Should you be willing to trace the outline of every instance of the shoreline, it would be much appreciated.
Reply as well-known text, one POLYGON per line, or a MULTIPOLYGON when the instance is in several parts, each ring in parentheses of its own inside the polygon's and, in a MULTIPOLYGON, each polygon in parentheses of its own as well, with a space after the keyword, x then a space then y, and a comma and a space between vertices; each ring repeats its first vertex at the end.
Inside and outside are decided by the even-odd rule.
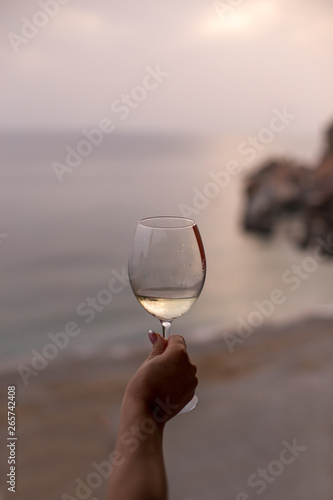
MULTIPOLYGON (((324 470, 329 470, 328 463, 332 463, 333 434, 331 430, 333 371, 333 319, 306 317, 302 321, 281 325, 263 324, 231 354, 222 336, 208 342, 191 342, 189 349, 191 357, 198 367, 199 385, 197 391, 199 402, 197 409, 188 415, 175 417, 166 430, 165 454, 170 484, 170 498, 176 500, 210 498, 220 498, 219 492, 224 491, 226 497, 233 498, 244 489, 243 481, 257 468, 270 462, 280 450, 282 440, 296 439, 310 450, 300 463, 286 472, 277 484, 277 488, 282 488, 276 498, 295 500, 294 489, 288 490, 289 473, 295 474, 294 484, 302 484, 303 477, 323 478, 324 470), (227 482, 220 473, 227 463, 229 472, 227 482), (214 497, 206 491, 214 484, 214 497), (324 460, 326 469, 318 468, 324 460), (246 447, 240 460, 239 451, 246 447)), ((77 478, 83 481, 94 471, 92 464, 103 462, 114 448, 117 432, 121 402, 126 384, 150 351, 148 340, 147 346, 124 357, 112 357, 105 351, 86 358, 67 356, 57 360, 24 387, 16 368, 0 375, 3 385, 16 385, 18 452, 17 475, 18 492, 27 500, 42 498, 46 500, 60 499, 66 493, 76 499, 77 478)), ((87 499, 104 498, 107 481, 103 480, 102 484, 87 499)), ((3 437, 6 433, 6 415, 2 407, 0 413, 0 430, 3 437)), ((0 451, 0 464, 7 464, 4 447, 0 451)), ((305 500, 312 500, 314 491, 309 488, 309 495, 301 496, 305 500)))
MULTIPOLYGON (((150 345, 148 341, 143 341, 139 344, 117 343, 113 344, 112 342, 100 344, 96 349, 95 343, 83 344, 69 350, 59 351, 60 356, 56 356, 56 359, 47 360, 47 367, 45 370, 57 371, 59 365, 70 363, 88 362, 95 359, 104 359, 114 363, 130 363, 148 354, 150 349, 150 345)), ((253 332, 250 334, 248 339, 244 339, 245 344, 253 337, 254 339, 258 335, 263 335, 263 331, 270 333, 284 329, 299 327, 310 322, 324 323, 332 321, 333 326, 333 314, 332 307, 328 306, 318 307, 306 314, 299 314, 281 319, 268 318, 260 326, 252 328, 253 332)), ((229 336, 238 335, 235 331, 227 327, 223 329, 214 327, 206 330, 203 335, 201 328, 200 333, 194 332, 190 341, 186 339, 190 350, 196 353, 200 356, 200 350, 210 350, 210 346, 220 345, 219 347, 225 343, 224 339, 229 336)), ((8 359, 0 359, 0 378, 16 371, 19 364, 31 366, 32 355, 31 352, 13 356, 8 359)), ((235 351, 238 345, 235 344, 235 351)))

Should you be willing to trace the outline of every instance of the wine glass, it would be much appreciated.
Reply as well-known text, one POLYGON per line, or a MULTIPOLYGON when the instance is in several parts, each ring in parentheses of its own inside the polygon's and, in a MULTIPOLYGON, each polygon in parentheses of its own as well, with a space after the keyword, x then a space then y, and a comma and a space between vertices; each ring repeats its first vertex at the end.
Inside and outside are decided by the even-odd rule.
MULTIPOLYGON (((206 263, 204 249, 200 234, 195 221, 183 217, 163 216, 142 219, 137 226, 129 258, 129 278, 132 289, 139 303, 151 314, 160 320, 163 331, 163 337, 169 339, 171 322, 185 313, 193 306, 200 294, 204 284, 206 272, 206 263)), ((186 405, 180 413, 194 409, 199 399, 195 397, 186 405)))

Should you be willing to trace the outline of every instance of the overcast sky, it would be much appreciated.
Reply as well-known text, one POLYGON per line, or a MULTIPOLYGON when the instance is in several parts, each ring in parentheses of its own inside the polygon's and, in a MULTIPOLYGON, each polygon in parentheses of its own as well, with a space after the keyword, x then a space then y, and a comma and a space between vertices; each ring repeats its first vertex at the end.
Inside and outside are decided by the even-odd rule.
MULTIPOLYGON (((312 132, 333 119, 333 1, 326 0, 220 0, 218 9, 213 1, 183 0, 172 2, 149 0, 135 1, 91 0, 69 0, 66 5, 57 4, 55 17, 36 14, 47 1, 17 0, 13 2, 1 2, 1 43, 0 50, 1 74, 0 84, 1 94, 0 129, 53 128, 76 128, 95 125, 103 118, 111 117, 116 113, 109 108, 115 101, 142 84, 148 68, 159 68, 167 74, 155 87, 151 78, 145 96, 138 90, 136 95, 141 99, 122 121, 121 127, 126 129, 215 132, 228 131, 241 133, 264 125, 272 114, 272 109, 285 107, 296 116, 294 130, 312 132), (25 23, 23 17, 43 24, 30 39, 21 38, 25 23)), ((47 0, 54 4, 63 0, 47 0)))

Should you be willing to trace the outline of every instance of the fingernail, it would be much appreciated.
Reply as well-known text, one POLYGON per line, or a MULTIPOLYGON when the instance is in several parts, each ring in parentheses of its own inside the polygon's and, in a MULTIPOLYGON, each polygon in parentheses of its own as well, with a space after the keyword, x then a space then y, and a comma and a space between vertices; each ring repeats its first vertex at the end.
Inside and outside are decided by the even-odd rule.
POLYGON ((153 344, 155 343, 158 337, 156 333, 151 330, 149 330, 148 334, 150 342, 153 344))

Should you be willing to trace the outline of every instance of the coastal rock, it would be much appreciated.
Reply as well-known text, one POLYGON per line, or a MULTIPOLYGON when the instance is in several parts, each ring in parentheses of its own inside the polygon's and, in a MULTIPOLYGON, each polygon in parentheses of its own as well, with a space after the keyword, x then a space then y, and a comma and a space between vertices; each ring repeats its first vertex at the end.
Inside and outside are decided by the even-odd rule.
MULTIPOLYGON (((283 218, 290 217, 291 213, 297 216, 301 229, 298 239, 299 246, 306 247, 317 244, 319 238, 328 241, 333 230, 333 123, 326 132, 326 147, 321 159, 315 167, 307 167, 298 164, 293 161, 284 159, 273 159, 267 162, 247 178, 245 188, 246 200, 243 218, 243 229, 259 234, 270 235, 275 231, 278 222, 283 218)), ((333 251, 326 245, 326 252, 332 255, 333 251)))

